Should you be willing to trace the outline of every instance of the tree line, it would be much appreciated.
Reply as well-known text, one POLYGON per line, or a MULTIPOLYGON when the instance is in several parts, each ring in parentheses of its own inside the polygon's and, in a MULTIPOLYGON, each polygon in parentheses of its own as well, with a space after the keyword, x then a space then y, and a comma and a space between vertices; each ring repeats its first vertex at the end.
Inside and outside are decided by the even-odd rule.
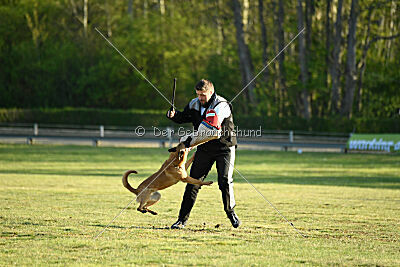
POLYGON ((218 93, 231 100, 237 112, 265 116, 314 118, 339 117, 393 117, 400 106, 400 64, 399 3, 394 0, 325 0, 257 0, 175 1, 155 0, 40 0, 0 0, 0 106, 5 108, 66 107, 85 107, 123 109, 167 109, 169 104, 94 30, 99 29, 166 97, 170 98, 173 78, 178 77, 176 104, 182 108, 194 94, 193 88, 198 79, 205 78, 212 80, 218 93), (236 97, 245 86, 243 93, 236 97))

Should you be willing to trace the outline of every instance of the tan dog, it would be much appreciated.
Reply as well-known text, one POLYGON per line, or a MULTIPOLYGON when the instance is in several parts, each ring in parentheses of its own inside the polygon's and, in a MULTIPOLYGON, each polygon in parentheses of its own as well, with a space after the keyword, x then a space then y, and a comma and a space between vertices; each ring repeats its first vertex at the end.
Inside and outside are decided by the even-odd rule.
POLYGON ((184 144, 180 143, 177 147, 169 149, 170 155, 168 159, 163 164, 159 170, 141 183, 136 190, 128 182, 128 176, 132 173, 138 173, 134 170, 130 170, 124 173, 122 180, 124 186, 130 191, 138 196, 136 201, 140 203, 137 210, 143 213, 149 212, 154 215, 158 213, 148 209, 149 206, 153 205, 159 201, 162 195, 158 191, 169 187, 179 182, 180 181, 196 185, 211 185, 213 182, 205 182, 188 176, 187 169, 194 160, 194 155, 186 162, 189 149, 186 149, 184 144))

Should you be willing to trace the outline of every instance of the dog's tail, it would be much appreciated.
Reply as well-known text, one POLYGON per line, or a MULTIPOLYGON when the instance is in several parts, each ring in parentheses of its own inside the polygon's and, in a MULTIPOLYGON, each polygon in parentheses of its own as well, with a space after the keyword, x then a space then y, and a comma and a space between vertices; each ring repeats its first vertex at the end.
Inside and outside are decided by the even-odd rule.
POLYGON ((123 176, 122 180, 124 187, 128 189, 131 192, 137 195, 138 195, 138 190, 134 188, 129 184, 128 180, 128 176, 132 173, 138 174, 137 173, 137 171, 133 170, 129 170, 125 172, 123 176))

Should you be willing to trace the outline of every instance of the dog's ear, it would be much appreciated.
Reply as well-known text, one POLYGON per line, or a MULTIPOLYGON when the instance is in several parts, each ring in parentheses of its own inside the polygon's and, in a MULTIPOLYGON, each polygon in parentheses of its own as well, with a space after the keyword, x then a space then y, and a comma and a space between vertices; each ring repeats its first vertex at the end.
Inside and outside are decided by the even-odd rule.
POLYGON ((167 151, 170 152, 176 152, 177 150, 177 148, 175 147, 171 148, 167 151))

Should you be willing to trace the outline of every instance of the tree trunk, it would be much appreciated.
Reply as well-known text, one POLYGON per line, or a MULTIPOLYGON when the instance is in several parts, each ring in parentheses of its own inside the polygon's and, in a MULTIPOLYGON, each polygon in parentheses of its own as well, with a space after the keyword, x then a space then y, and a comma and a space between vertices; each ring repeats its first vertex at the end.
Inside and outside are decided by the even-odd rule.
POLYGON ((330 69, 331 75, 332 88, 331 89, 332 93, 331 100, 331 108, 333 114, 337 114, 339 110, 338 108, 339 98, 339 92, 340 70, 340 53, 342 37, 342 12, 343 0, 338 0, 337 11, 335 26, 335 35, 333 43, 332 60, 330 69))
POLYGON ((131 18, 133 18, 133 0, 128 0, 128 8, 127 13, 128 11, 128 16, 131 18))
POLYGON ((218 55, 222 55, 223 42, 225 38, 224 36, 223 23, 221 17, 221 4, 222 6, 221 0, 217 0, 216 3, 216 11, 215 9, 216 15, 216 20, 218 36, 217 53, 218 55))
POLYGON ((84 34, 85 38, 87 38, 88 22, 88 0, 84 0, 83 13, 84 13, 83 18, 84 34))
POLYGON ((71 8, 72 6, 72 11, 75 17, 81 22, 83 21, 79 18, 78 14, 77 9, 77 8, 76 4, 74 0, 70 0, 71 8))
MULTIPOLYGON (((310 118, 309 95, 307 88, 309 78, 308 73, 307 61, 306 54, 306 47, 305 38, 304 34, 300 34, 298 38, 299 38, 299 54, 300 74, 302 86, 301 98, 302 110, 302 114, 304 118, 308 119, 310 118)), ((302 0, 298 0, 297 10, 298 28, 299 33, 304 27, 304 22, 303 11, 302 0)))
POLYGON ((148 17, 147 18, 148 12, 148 4, 147 0, 144 0, 143 3, 143 18, 147 19, 148 17))
POLYGON ((362 100, 361 102, 362 92, 362 81, 366 65, 366 59, 368 50, 370 45, 370 42, 371 20, 374 7, 372 4, 368 9, 367 20, 367 30, 364 42, 362 51, 362 55, 358 65, 359 65, 357 85, 356 104, 356 111, 358 114, 361 110, 361 106, 362 100))
MULTIPOLYGON (((329 84, 329 73, 330 59, 331 41, 332 37, 331 30, 331 20, 330 16, 331 10, 331 6, 332 0, 327 0, 327 4, 325 12, 325 34, 326 38, 325 43, 325 68, 324 75, 325 73, 324 81, 324 85, 326 89, 324 92, 328 92, 329 84)), ((324 93, 318 115, 319 117, 323 117, 324 116, 326 111, 329 110, 329 99, 329 95, 325 95, 325 93, 324 93)))
POLYGON ((353 103, 356 84, 356 79, 357 75, 356 70, 356 31, 358 11, 358 0, 352 0, 351 4, 351 8, 349 22, 349 29, 347 43, 347 52, 346 73, 346 77, 345 92, 342 104, 340 113, 345 116, 350 117, 352 112, 353 103))
POLYGON ((164 0, 159 0, 160 14, 163 16, 165 13, 165 4, 164 0))
POLYGON ((246 44, 248 41, 249 35, 248 37, 249 23, 249 0, 242 0, 243 6, 242 8, 243 12, 242 11, 243 16, 242 20, 243 26, 244 36, 246 44))
MULTIPOLYGON (((395 11, 399 8, 397 8, 398 1, 392 1, 391 0, 390 9, 390 14, 388 26, 389 30, 389 35, 394 35, 392 34, 396 32, 395 24, 396 25, 395 21, 397 20, 399 11, 395 11)), ((392 47, 393 47, 392 40, 393 39, 391 39, 387 41, 386 52, 386 62, 388 62, 392 60, 394 55, 392 47)))
POLYGON ((277 24, 277 32, 276 34, 278 38, 278 49, 277 54, 280 50, 282 53, 277 57, 278 65, 278 69, 279 91, 278 98, 279 110, 281 114, 285 114, 285 108, 284 101, 287 89, 286 86, 286 74, 284 61, 285 57, 285 51, 281 51, 285 48, 284 39, 284 32, 283 28, 285 12, 284 14, 284 0, 280 0, 278 1, 277 24))
POLYGON ((244 87, 247 86, 246 91, 247 89, 247 96, 249 101, 251 105, 255 105, 254 87, 254 83, 249 83, 253 77, 253 67, 250 55, 250 52, 246 43, 245 44, 242 19, 241 10, 240 4, 238 0, 232 0, 232 7, 234 14, 234 22, 236 30, 236 38, 238 46, 238 52, 242 77, 242 83, 244 87))
POLYGON ((305 25, 306 29, 305 30, 305 37, 306 43, 305 41, 306 47, 306 59, 310 59, 311 42, 312 24, 312 20, 314 12, 314 0, 306 0, 305 17, 305 25))
POLYGON ((111 20, 111 8, 109 2, 109 0, 106 0, 105 2, 106 16, 107 30, 107 34, 109 38, 112 37, 112 33, 111 20))
POLYGON ((326 8, 325 19, 326 19, 325 26, 326 42, 325 43, 326 50, 325 61, 326 66, 325 75, 326 75, 325 82, 325 86, 327 89, 329 84, 328 81, 329 72, 330 60, 330 56, 329 58, 330 53, 331 33, 330 19, 331 3, 332 2, 331 0, 327 0, 327 4, 326 8))
MULTIPOLYGON (((311 49, 312 45, 311 44, 312 26, 313 16, 315 11, 314 0, 306 0, 305 13, 305 34, 304 32, 305 38, 305 48, 306 56, 305 58, 307 67, 307 71, 309 71, 309 62, 311 62, 311 49)), ((309 109, 311 113, 310 117, 315 115, 316 117, 318 114, 318 103, 317 101, 313 101, 312 96, 312 92, 311 94, 308 89, 309 95, 308 99, 309 101, 309 109)), ((308 73, 307 79, 307 83, 311 85, 311 77, 308 73)))
MULTIPOLYGON (((268 62, 267 49, 268 45, 267 40, 266 26, 265 25, 263 13, 263 0, 259 0, 258 2, 259 16, 259 20, 261 27, 262 44, 263 50, 263 65, 264 65, 268 62)), ((263 73, 264 79, 265 84, 268 85, 269 83, 269 72, 268 68, 266 68, 263 73)))

